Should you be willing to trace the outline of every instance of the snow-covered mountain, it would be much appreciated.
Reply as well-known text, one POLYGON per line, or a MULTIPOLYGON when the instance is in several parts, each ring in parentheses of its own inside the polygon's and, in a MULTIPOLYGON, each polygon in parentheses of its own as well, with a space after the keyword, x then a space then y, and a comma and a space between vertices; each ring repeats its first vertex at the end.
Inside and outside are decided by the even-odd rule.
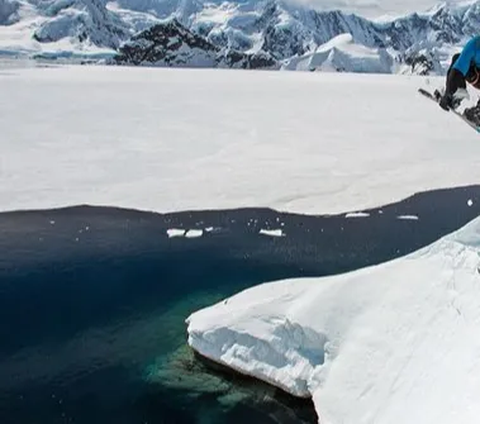
POLYGON ((376 49, 367 47, 361 44, 355 43, 350 33, 335 36, 332 40, 317 48, 314 52, 291 58, 286 62, 285 69, 300 70, 344 71, 359 72, 364 72, 387 73, 391 71, 393 62, 392 57, 387 53, 385 49, 376 49))
POLYGON ((33 32, 33 38, 42 43, 55 42, 66 38, 78 40, 79 43, 88 43, 102 47, 117 48, 123 40, 127 39, 131 33, 131 27, 116 14, 108 10, 101 0, 64 0, 53 2, 44 10, 44 14, 49 18, 33 32))
POLYGON ((123 64, 146 65, 181 67, 212 67, 254 69, 262 68, 267 69, 275 69, 279 67, 279 63, 265 52, 246 53, 232 49, 222 48, 210 42, 186 28, 175 19, 164 23, 160 23, 138 34, 120 48, 120 53, 114 58, 116 63, 123 64))
MULTIPOLYGON (((444 72, 453 51, 477 31, 480 24, 480 1, 459 5, 442 4, 422 14, 415 13, 386 21, 377 21, 339 11, 318 11, 281 0, 206 1, 202 0, 120 0, 114 3, 103 0, 0 0, 0 50, 12 53, 36 54, 48 52, 52 55, 70 53, 83 55, 93 52, 113 56, 123 43, 148 38, 150 33, 137 34, 155 25, 175 20, 196 37, 203 37, 203 46, 211 45, 226 52, 267 55, 279 63, 282 68, 311 70, 324 69, 364 72, 444 72)), ((197 51, 198 57, 191 63, 213 64, 211 60, 203 61, 202 57, 209 55, 208 51, 197 51)), ((172 60, 181 64, 182 58, 172 60)))

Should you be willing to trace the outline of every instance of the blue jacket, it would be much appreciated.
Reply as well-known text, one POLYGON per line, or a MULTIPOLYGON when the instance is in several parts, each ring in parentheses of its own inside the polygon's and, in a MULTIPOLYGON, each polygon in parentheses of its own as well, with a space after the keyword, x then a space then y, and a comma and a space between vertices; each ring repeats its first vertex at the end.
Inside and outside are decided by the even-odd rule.
POLYGON ((480 36, 476 36, 469 41, 465 46, 462 51, 460 55, 454 64, 453 67, 461 73, 466 78, 472 63, 480 69, 480 36))

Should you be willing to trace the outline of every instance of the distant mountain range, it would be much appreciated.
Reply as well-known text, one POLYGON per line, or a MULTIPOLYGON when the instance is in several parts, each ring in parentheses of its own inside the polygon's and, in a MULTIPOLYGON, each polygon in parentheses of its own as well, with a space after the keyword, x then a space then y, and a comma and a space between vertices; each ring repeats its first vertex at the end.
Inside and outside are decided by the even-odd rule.
POLYGON ((477 34, 480 27, 480 0, 459 6, 440 5, 424 14, 415 13, 382 22, 339 11, 322 12, 278 0, 205 1, 201 0, 120 0, 114 3, 101 0, 0 0, 0 55, 25 55, 33 57, 103 59, 108 62, 136 65, 254 68, 395 73, 440 74, 444 72, 452 54, 470 37, 477 34))

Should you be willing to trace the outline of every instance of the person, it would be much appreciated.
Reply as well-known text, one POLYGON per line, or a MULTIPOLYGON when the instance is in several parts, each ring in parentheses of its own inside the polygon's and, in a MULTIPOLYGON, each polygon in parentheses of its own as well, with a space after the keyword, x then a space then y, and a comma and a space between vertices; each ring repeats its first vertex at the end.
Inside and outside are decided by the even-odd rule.
MULTIPOLYGON (((437 93, 437 97, 439 97, 439 105, 445 110, 456 109, 464 98, 468 97, 466 89, 467 83, 479 90, 480 90, 480 36, 475 36, 466 44, 461 52, 454 55, 447 73, 445 90, 443 94, 437 93)), ((463 113, 466 118, 475 123, 480 123, 480 99, 476 106, 470 108, 466 108, 463 113)))

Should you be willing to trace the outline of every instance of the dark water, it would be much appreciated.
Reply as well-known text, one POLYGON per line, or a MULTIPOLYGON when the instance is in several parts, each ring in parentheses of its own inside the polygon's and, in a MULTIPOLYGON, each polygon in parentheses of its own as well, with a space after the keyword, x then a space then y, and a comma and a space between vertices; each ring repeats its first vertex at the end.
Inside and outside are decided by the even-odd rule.
POLYGON ((267 281, 291 277, 330 275, 386 261, 418 249, 459 228, 480 214, 480 185, 418 194, 402 202, 369 211, 370 217, 348 219, 343 216, 308 216, 280 213, 267 209, 247 209, 156 214, 124 209, 81 206, 55 210, 0 213, 0 424, 115 423, 312 423, 316 419, 311 402, 296 400, 271 387, 212 368, 195 358, 187 347, 184 320, 191 312, 245 288, 267 281), (198 238, 169 238, 166 231, 172 228, 203 229, 214 228, 198 238), (285 237, 272 237, 259 234, 259 229, 283 229, 285 237), (401 215, 415 215, 419 219, 397 219, 401 215))

